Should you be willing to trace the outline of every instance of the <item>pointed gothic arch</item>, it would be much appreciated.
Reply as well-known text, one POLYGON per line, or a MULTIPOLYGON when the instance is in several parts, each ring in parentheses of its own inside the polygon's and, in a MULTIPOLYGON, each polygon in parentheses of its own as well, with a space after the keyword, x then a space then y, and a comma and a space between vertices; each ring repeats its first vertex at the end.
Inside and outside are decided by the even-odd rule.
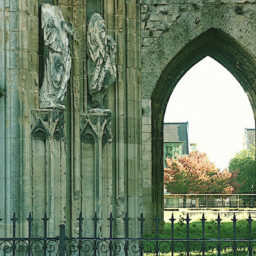
POLYGON ((163 119, 168 101, 176 85, 183 75, 194 65, 207 56, 210 56, 226 68, 236 78, 247 94, 254 113, 254 117, 256 118, 256 91, 255 87, 256 77, 256 64, 253 58, 236 40, 220 30, 214 29, 210 29, 191 41, 181 50, 175 56, 168 64, 162 72, 152 93, 151 101, 152 113, 152 117, 151 121, 152 125, 152 200, 154 212, 153 215, 162 215, 163 203, 163 172, 160 171, 163 165, 163 119))

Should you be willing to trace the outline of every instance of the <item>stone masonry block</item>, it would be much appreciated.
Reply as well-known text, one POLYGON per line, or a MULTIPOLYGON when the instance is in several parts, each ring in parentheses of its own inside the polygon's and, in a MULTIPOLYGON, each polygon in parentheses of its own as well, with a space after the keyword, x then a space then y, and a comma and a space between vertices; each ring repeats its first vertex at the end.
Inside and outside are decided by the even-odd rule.
POLYGON ((13 31, 15 31, 19 30, 19 16, 18 12, 10 12, 9 15, 9 29, 13 31))
POLYGON ((149 20, 152 21, 163 21, 165 16, 166 15, 164 15, 161 13, 154 13, 154 12, 150 14, 150 16, 149 20))
POLYGON ((154 41, 154 39, 152 38, 143 38, 143 44, 142 42, 143 46, 147 46, 146 47, 151 45, 154 41))
POLYGON ((19 7, 19 1, 17 0, 10 0, 10 11, 13 12, 17 12, 19 7))
POLYGON ((148 6, 146 5, 141 5, 141 13, 144 14, 148 12, 148 6))
POLYGON ((15 69, 18 68, 18 62, 19 52, 15 51, 7 51, 6 66, 6 68, 11 68, 15 69))
POLYGON ((6 34, 6 39, 7 43, 6 45, 6 49, 14 50, 18 50, 19 47, 18 42, 18 33, 16 32, 10 31, 10 32, 6 34))

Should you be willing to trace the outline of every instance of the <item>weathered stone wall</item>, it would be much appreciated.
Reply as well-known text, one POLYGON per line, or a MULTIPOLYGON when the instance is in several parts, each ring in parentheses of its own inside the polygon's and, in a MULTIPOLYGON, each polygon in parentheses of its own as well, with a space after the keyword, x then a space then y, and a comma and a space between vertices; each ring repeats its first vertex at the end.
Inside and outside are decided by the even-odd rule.
MULTIPOLYGON (((139 131, 141 126, 140 79, 139 71, 140 67, 139 6, 135 0, 127 1, 102 1, 62 0, 18 1, 1 1, 1 50, 1 88, 6 89, 6 95, 0 98, 1 109, 0 118, 5 125, 0 127, 1 147, 1 180, 2 184, 1 205, 6 212, 4 217, 10 219, 11 212, 16 211, 23 227, 22 231, 26 232, 25 218, 31 212, 36 223, 34 233, 39 234, 42 229, 42 218, 45 211, 51 220, 49 224, 49 234, 56 234, 58 225, 63 222, 67 224, 67 231, 77 232, 77 218, 81 210, 90 223, 87 232, 91 227, 95 209, 101 218, 106 219, 112 211, 118 225, 123 222, 124 212, 129 211, 129 216, 133 219, 139 215, 141 203, 141 185, 142 177, 139 172, 140 166, 141 139, 139 131), (118 80, 107 93, 107 106, 112 112, 111 122, 112 134, 112 141, 104 137, 97 141, 89 141, 83 131, 83 125, 88 116, 87 65, 87 30, 88 20, 94 12, 100 12, 106 22, 107 33, 113 36, 118 45, 117 58, 118 80), (41 3, 50 3, 59 6, 66 21, 72 25, 74 33, 71 43, 72 67, 64 111, 39 109, 39 89, 42 84, 44 62, 43 41, 40 19, 41 15, 40 8, 41 3), (101 149, 100 153, 94 149, 101 149)), ((107 234, 105 221, 101 229, 101 235, 107 234)), ((132 225, 131 232, 137 232, 137 225, 132 225)), ((118 229, 119 234, 123 235, 123 229, 118 229)))
POLYGON ((163 118, 168 100, 177 83, 186 71, 203 58, 208 55, 217 60, 231 72, 241 84, 247 93, 255 114, 256 99, 255 90, 255 57, 256 51, 255 44, 256 32, 254 24, 256 17, 256 1, 229 1, 190 1, 182 0, 178 1, 166 0, 141 0, 141 28, 142 46, 141 50, 142 68, 141 74, 142 100, 143 108, 142 125, 143 151, 142 158, 142 170, 148 178, 147 189, 153 189, 152 200, 154 207, 154 214, 160 214, 163 207, 162 192, 163 187, 162 183, 163 177, 161 170, 162 166, 162 158, 163 118))

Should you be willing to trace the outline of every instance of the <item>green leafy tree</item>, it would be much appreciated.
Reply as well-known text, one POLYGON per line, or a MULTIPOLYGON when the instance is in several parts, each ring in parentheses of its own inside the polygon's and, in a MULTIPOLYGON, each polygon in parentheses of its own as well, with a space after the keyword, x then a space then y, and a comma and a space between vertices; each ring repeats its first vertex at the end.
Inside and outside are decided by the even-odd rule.
POLYGON ((165 186, 170 193, 188 194, 191 193, 202 193, 206 194, 217 193, 223 193, 230 194, 234 192, 234 187, 232 184, 235 177, 235 172, 233 176, 233 174, 227 170, 222 172, 211 162, 206 154, 194 151, 189 154, 189 155, 181 157, 169 159, 166 159, 167 166, 164 170, 164 180, 165 186))
POLYGON ((251 147, 250 149, 246 149, 238 152, 230 162, 229 165, 229 169, 231 172, 238 171, 237 174, 237 182, 240 186, 237 192, 242 193, 255 193, 256 187, 256 170, 255 151, 255 147, 251 147))

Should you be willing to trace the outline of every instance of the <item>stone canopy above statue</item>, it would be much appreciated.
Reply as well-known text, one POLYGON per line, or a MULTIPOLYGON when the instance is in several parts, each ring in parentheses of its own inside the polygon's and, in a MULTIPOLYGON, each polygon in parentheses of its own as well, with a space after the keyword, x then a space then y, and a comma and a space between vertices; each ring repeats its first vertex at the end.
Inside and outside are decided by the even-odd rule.
POLYGON ((92 108, 105 109, 103 102, 106 95, 107 90, 116 80, 117 75, 116 66, 116 53, 117 45, 114 40, 110 35, 106 35, 105 23, 103 19, 100 14, 96 13, 91 17, 88 27, 88 75, 89 93, 91 97, 92 108))
POLYGON ((48 4, 42 4, 41 11, 41 20, 43 33, 44 45, 44 72, 43 83, 39 93, 40 108, 50 108, 65 109, 65 106, 63 104, 65 97, 67 89, 67 83, 70 77, 71 59, 70 51, 69 46, 69 40, 68 36, 70 36, 74 33, 71 27, 65 20, 59 7, 48 4))

